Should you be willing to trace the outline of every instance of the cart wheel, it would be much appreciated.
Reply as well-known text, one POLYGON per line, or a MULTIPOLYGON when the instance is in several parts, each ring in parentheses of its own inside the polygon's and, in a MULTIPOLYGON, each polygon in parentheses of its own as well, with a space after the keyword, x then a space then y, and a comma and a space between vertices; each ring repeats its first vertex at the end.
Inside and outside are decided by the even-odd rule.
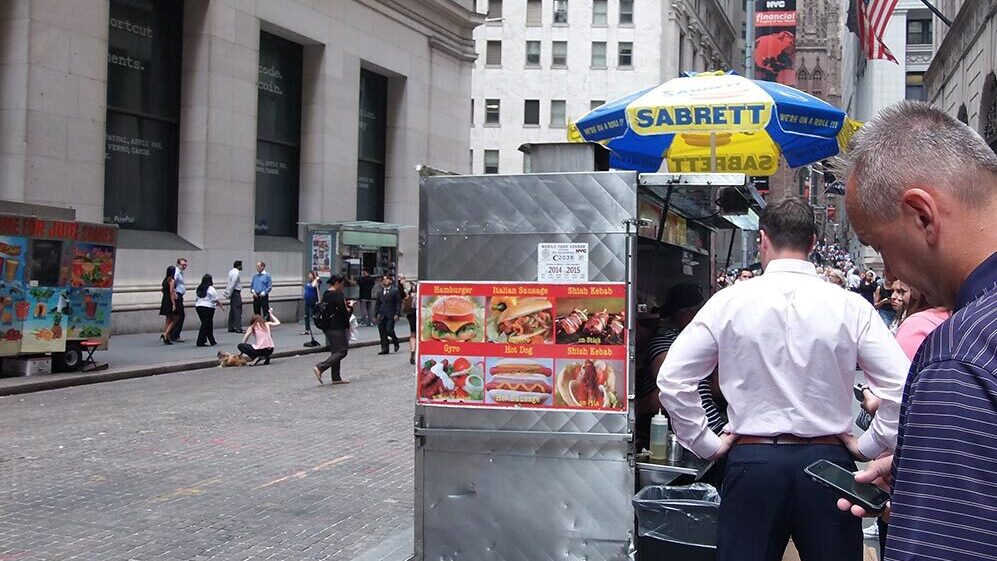
POLYGON ((72 372, 80 370, 82 366, 82 349, 78 344, 72 343, 68 343, 64 352, 53 353, 52 358, 53 370, 57 372, 72 372))

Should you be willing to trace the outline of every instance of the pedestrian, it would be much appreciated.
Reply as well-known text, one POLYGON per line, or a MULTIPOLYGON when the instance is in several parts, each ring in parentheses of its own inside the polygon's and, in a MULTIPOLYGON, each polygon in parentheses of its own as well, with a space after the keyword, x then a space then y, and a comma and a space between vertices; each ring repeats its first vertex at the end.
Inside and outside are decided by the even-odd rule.
POLYGON ((213 284, 213 280, 210 274, 205 274, 197 287, 195 292, 196 298, 195 305, 195 309, 200 320, 200 327, 197 338, 196 345, 200 347, 207 346, 214 346, 217 344, 213 334, 213 320, 216 307, 221 310, 224 310, 213 284))
POLYGON ((254 314, 241 342, 237 347, 241 354, 245 354, 251 360, 255 359, 254 366, 264 359, 264 365, 269 365, 271 356, 275 349, 271 328, 282 324, 272 310, 269 310, 269 321, 261 314, 254 314), (253 337, 253 343, 249 345, 248 340, 253 337))
MULTIPOLYGON (((934 305, 953 309, 953 315, 928 335, 917 352, 907 380, 895 456, 878 459, 855 476, 858 482, 874 483, 892 492, 885 560, 926 559, 945 561, 992 558, 997 525, 994 507, 997 502, 997 381, 997 346, 994 342, 994 326, 997 322, 997 229, 993 228, 997 210, 997 156, 975 131, 938 108, 923 102, 902 101, 883 110, 856 134, 841 166, 847 177, 845 200, 848 217, 859 240, 882 254, 888 278, 901 278, 934 305)), ((864 510, 841 499, 838 506, 864 516, 864 510)))
POLYGON ((410 364, 414 366, 415 360, 417 325, 417 315, 416 313, 418 304, 417 295, 417 283, 413 281, 407 283, 407 287, 403 287, 403 298, 401 307, 402 313, 406 318, 410 328, 409 340, 410 356, 410 364))
POLYGON ((888 326, 893 324, 896 317, 892 301, 893 291, 893 282, 883 276, 878 280, 873 296, 873 302, 883 320, 888 326))
POLYGON ((332 385, 349 383, 341 378, 341 362, 348 355, 350 323, 349 319, 352 312, 345 299, 343 291, 344 283, 344 277, 337 275, 329 278, 329 285, 322 297, 322 301, 326 309, 327 324, 319 326, 325 336, 330 356, 316 365, 313 369, 314 374, 319 383, 323 384, 322 375, 325 370, 329 370, 332 385))
POLYGON ((739 269, 735 283, 744 282, 742 281, 750 280, 755 276, 752 270, 748 268, 739 269))
POLYGON ((359 297, 358 320, 361 326, 374 326, 373 316, 373 311, 374 305, 372 292, 376 283, 375 277, 371 276, 368 270, 364 269, 358 282, 359 290, 359 297))
POLYGON ((243 268, 242 260, 236 260, 228 273, 228 279, 225 292, 225 296, 229 299, 228 331, 232 333, 243 333, 242 322, 241 272, 243 268))
POLYGON ((177 317, 169 336, 172 342, 185 342, 181 338, 181 332, 185 321, 184 296, 186 289, 184 274, 188 265, 188 260, 182 257, 176 260, 175 275, 175 285, 177 317))
POLYGON ((400 348, 400 342, 394 331, 395 323, 399 318, 401 301, 398 290, 394 285, 392 275, 384 274, 381 280, 381 289, 375 302, 375 318, 377 322, 380 339, 381 349, 380 355, 389 354, 389 340, 394 346, 394 351, 398 352, 400 348))
POLYGON ((319 280, 316 271, 308 271, 306 279, 303 288, 304 318, 305 328, 301 335, 307 335, 311 334, 311 320, 314 307, 318 300, 319 280))
POLYGON ((171 335, 173 327, 179 316, 177 309, 178 308, 177 297, 175 289, 175 275, 176 267, 171 265, 167 268, 165 277, 162 282, 162 296, 160 310, 159 314, 165 317, 164 326, 161 335, 162 342, 167 345, 172 345, 171 335))
POLYGON ((253 298, 253 310, 254 314, 263 316, 268 322, 270 318, 269 296, 272 288, 272 279, 270 275, 266 270, 266 264, 261 261, 257 263, 257 273, 251 278, 251 291, 253 298))
POLYGON ((875 306, 875 293, 878 287, 876 280, 876 274, 871 268, 865 272, 860 281, 857 291, 864 299, 872 305, 875 306))
POLYGON ((818 460, 827 460, 855 472, 855 460, 866 461, 894 448, 902 383, 909 363, 874 309, 858 296, 821 281, 807 257, 816 240, 815 210, 799 198, 790 198, 768 206, 760 217, 760 257, 764 275, 721 291, 708 300, 671 346, 658 375, 659 398, 670 416, 671 425, 681 444, 703 459, 728 461, 720 501, 717 549, 718 561, 759 561, 779 559, 791 537, 805 561, 862 559, 861 521, 844 516, 833 506, 837 495, 809 478, 803 468, 818 460), (864 366, 866 380, 883 402, 867 433, 856 439, 851 436, 853 387, 856 361, 864 366), (728 403, 729 422, 722 437, 710 430, 698 387, 719 364, 719 385, 728 403))
POLYGON ((831 269, 827 274, 827 281, 831 284, 844 288, 846 283, 845 281, 844 274, 841 270, 835 269, 831 269))

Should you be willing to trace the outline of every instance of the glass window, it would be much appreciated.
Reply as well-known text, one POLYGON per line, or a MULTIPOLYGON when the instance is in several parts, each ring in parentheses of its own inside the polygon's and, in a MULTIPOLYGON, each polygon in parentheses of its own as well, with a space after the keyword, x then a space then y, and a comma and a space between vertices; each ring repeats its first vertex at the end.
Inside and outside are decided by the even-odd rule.
POLYGON ((499 174, 499 150, 484 150, 484 174, 499 174))
POLYGON ((565 100, 551 100, 550 111, 550 128, 564 128, 566 125, 566 104, 565 100))
POLYGON ((539 106, 540 100, 531 100, 527 99, 524 104, 524 125, 539 125, 540 123, 539 106))
POLYGON ((606 67, 607 63, 606 55, 607 53, 607 46, 606 42, 593 42, 592 45, 591 66, 595 68, 601 68, 606 67))
POLYGON ((553 0, 553 22, 556 24, 568 24, 568 0, 553 0))
POLYGON ((633 0, 620 0, 620 4, 619 23, 622 25, 629 25, 634 23, 633 14, 634 5, 633 0))
POLYGON ((632 42, 620 42, 618 45, 618 67, 632 67, 633 63, 633 46, 632 42))
POLYGON ((593 0, 592 25, 595 26, 604 26, 608 24, 608 0, 593 0))
POLYGON ((924 19, 917 19, 909 18, 907 21, 907 44, 932 44, 932 22, 930 18, 924 19))
POLYGON ((501 66, 502 60, 502 42, 497 40, 490 40, 486 42, 486 66, 501 66))
POLYGON ((590 110, 593 110, 605 104, 605 100, 591 100, 590 103, 590 110))
POLYGON ((500 99, 486 99, 485 102, 486 109, 485 124, 499 124, 500 120, 500 99))
POLYGON ((924 72, 908 72, 906 75, 906 85, 905 98, 911 100, 926 100, 924 81, 924 72))
POLYGON ((153 0, 111 0, 109 4, 109 23, 107 69, 104 195, 104 222, 116 224, 124 229, 176 231, 177 202, 182 28, 182 14, 179 2, 157 2, 153 0))
POLYGON ((502 18, 502 0, 488 0, 487 13, 486 18, 488 19, 497 20, 502 18))
POLYGON ((475 118, 475 100, 472 98, 470 101, 470 124, 474 126, 475 118))
POLYGON ((357 179, 357 220, 384 221, 385 172, 386 156, 387 108, 388 78, 365 69, 361 69, 360 82, 360 107, 357 179))
POLYGON ((297 238, 301 115, 302 46, 265 32, 261 32, 258 75, 258 105, 255 206, 255 234, 297 238))
POLYGON ((541 41, 526 41, 526 66, 540 66, 541 62, 541 41))
POLYGON ((567 41, 554 41, 552 44, 552 67, 567 67, 567 41))
POLYGON ((526 11, 526 24, 529 26, 538 26, 542 25, 542 0, 527 0, 526 11))

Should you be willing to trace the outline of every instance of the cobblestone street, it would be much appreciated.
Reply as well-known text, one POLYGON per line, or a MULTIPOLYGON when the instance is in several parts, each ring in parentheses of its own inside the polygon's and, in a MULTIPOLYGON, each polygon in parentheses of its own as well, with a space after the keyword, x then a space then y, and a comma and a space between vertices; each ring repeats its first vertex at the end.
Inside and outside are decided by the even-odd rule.
POLYGON ((247 560, 349 560, 412 525, 412 379, 406 351, 381 357, 375 347, 350 351, 343 374, 352 384, 318 386, 310 370, 321 355, 276 360, 269 367, 209 369, 0 398, 0 560, 247 560))

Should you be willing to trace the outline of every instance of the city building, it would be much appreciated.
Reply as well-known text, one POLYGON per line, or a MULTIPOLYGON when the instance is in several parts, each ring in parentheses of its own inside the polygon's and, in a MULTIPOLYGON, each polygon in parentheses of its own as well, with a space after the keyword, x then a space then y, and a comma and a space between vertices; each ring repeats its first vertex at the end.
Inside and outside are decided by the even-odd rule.
POLYGON ((305 224, 339 224, 331 274, 344 264, 414 275, 417 267, 418 163, 452 171, 468 171, 471 70, 475 55, 472 30, 483 21, 470 0, 227 1, 223 0, 6 0, 0 4, 0 200, 75 208, 79 220, 119 224, 120 232, 114 286, 113 323, 116 333, 159 329, 160 283, 167 266, 181 256, 189 260, 186 283, 193 287, 205 272, 222 284, 234 260, 245 262, 244 287, 258 262, 264 261, 275 282, 271 300, 286 318, 295 316, 309 249, 305 224))
POLYGON ((568 124, 603 103, 679 76, 682 71, 735 70, 743 74, 742 1, 736 0, 477 0, 477 11, 487 13, 486 23, 473 32, 479 57, 474 65, 470 163, 474 173, 523 173, 524 160, 518 146, 531 142, 565 141, 568 124))
POLYGON ((955 116, 981 134, 991 147, 997 152, 997 0, 975 0, 971 1, 945 0, 938 3, 938 7, 952 22, 951 28, 938 21, 934 25, 934 43, 937 54, 924 75, 926 98, 955 116))

